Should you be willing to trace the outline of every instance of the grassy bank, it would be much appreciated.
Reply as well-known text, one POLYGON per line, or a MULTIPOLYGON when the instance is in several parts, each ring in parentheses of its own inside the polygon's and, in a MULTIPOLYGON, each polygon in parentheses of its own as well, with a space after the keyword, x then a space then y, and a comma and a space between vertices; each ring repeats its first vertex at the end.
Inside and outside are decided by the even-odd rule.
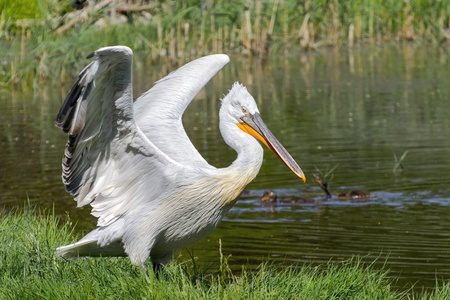
POLYGON ((0 21, 0 39, 6 43, 11 57, 1 65, 0 74, 4 83, 16 83, 25 78, 65 78, 68 69, 80 67, 80 60, 92 51, 102 46, 119 44, 126 45, 137 51, 145 51, 151 60, 166 59, 173 63, 180 63, 206 54, 220 52, 253 55, 264 59, 270 56, 296 52, 327 46, 370 44, 389 41, 395 42, 408 41, 436 44, 448 43, 450 36, 450 5, 449 1, 419 0, 396 1, 356 0, 340 1, 308 0, 304 1, 284 0, 260 1, 198 1, 190 0, 149 2, 145 5, 123 6, 122 0, 113 5, 113 0, 89 1, 93 4, 80 11, 71 11, 67 1, 43 1, 19 0, 26 9, 22 12, 3 0, 4 11, 0 21))
MULTIPOLYGON (((408 293, 399 293, 392 290, 385 271, 375 271, 370 267, 362 266, 357 259, 341 263, 328 265, 316 268, 306 266, 299 268, 289 268, 279 271, 267 264, 261 266, 254 272, 243 271, 240 275, 233 274, 228 267, 226 258, 222 257, 219 271, 209 273, 201 272, 202 268, 190 262, 172 262, 156 277, 153 273, 149 274, 152 283, 147 283, 141 269, 131 265, 127 258, 103 258, 62 261, 53 257, 54 250, 57 246, 71 242, 78 238, 73 234, 71 221, 63 222, 48 214, 41 214, 34 210, 26 209, 1 214, 0 223, 0 299, 232 299, 409 299, 408 293)), ((446 286, 430 294, 415 295, 415 299, 447 299, 450 295, 450 287, 446 286)))

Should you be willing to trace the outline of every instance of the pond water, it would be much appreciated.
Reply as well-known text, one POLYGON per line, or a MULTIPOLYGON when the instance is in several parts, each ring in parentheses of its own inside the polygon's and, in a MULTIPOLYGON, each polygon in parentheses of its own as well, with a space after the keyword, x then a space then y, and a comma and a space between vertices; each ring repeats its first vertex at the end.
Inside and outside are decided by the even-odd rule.
MULTIPOLYGON (((244 263, 248 269, 256 267, 262 262, 269 260, 280 266, 310 264, 314 265, 358 256, 380 268, 385 265, 398 288, 407 288, 414 284, 419 288, 431 288, 450 279, 450 181, 447 176, 450 172, 450 84, 449 49, 406 44, 398 46, 345 49, 321 49, 315 52, 272 58, 263 66, 259 61, 231 56, 231 63, 215 77, 190 105, 183 119, 186 130, 197 148, 211 164, 220 167, 228 166, 235 158, 235 152, 224 144, 218 129, 219 100, 237 79, 245 84, 258 103, 261 114, 267 125, 301 166, 307 177, 305 185, 267 149, 261 171, 245 193, 210 236, 176 255, 181 260, 187 260, 192 251, 201 265, 218 264, 219 239, 233 269, 239 271, 244 263), (367 190, 376 196, 365 201, 345 201, 334 199, 308 204, 264 206, 257 201, 267 189, 274 189, 280 197, 301 196, 323 200, 323 194, 311 175, 319 171, 324 174, 331 170, 327 180, 333 193, 357 189, 367 190), (408 150, 401 167, 393 172, 397 160, 408 150)), ((72 82, 62 83, 21 83, 19 91, 0 90, 0 140, 2 151, 0 162, 0 205, 6 207, 21 206, 30 201, 64 216, 67 212, 73 221, 78 222, 77 229, 85 232, 95 227, 95 219, 89 215, 89 208, 77 209, 75 203, 65 191, 60 178, 62 157, 66 136, 53 125, 54 118, 72 82)), ((136 97, 149 88, 152 83, 175 68, 167 64, 155 67, 142 55, 138 55, 134 68, 136 97)), ((79 70, 73 70, 74 78, 79 70)))

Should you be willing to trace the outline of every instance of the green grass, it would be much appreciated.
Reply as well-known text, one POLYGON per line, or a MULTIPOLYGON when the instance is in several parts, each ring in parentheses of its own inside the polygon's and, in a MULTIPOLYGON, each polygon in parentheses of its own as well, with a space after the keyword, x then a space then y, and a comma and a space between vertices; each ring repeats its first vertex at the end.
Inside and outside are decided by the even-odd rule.
MULTIPOLYGON (((65 261, 53 258, 54 249, 58 246, 75 241, 77 237, 73 232, 73 225, 68 221, 63 222, 49 214, 44 214, 32 209, 16 209, 11 212, 2 212, 0 222, 0 299, 409 299, 408 294, 396 292, 391 288, 386 271, 376 271, 370 266, 363 266, 357 258, 341 263, 330 263, 320 267, 291 267, 279 270, 267 263, 260 266, 257 270, 250 272, 243 267, 242 273, 238 275, 232 273, 225 257, 221 255, 219 272, 202 272, 202 267, 192 260, 185 262, 171 262, 157 277, 151 271, 149 275, 151 282, 147 282, 141 269, 130 264, 128 258, 87 258, 65 261)), ((447 285, 433 292, 415 296, 414 299, 447 299, 450 295, 450 287, 447 285)))

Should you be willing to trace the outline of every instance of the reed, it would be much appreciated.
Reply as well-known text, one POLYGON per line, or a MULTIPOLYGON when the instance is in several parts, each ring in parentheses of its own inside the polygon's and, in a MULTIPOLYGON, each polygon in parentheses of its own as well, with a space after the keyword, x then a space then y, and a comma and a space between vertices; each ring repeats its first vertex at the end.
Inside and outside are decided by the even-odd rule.
POLYGON ((393 154, 395 162, 392 172, 394 173, 398 172, 402 172, 404 168, 402 164, 406 157, 408 153, 408 150, 406 150, 406 152, 405 150, 399 159, 398 159, 394 151, 393 150, 393 154))
MULTIPOLYGON (((79 58, 101 46, 120 44, 127 45, 137 51, 148 51, 154 59, 167 59, 173 63, 180 63, 206 54, 219 52, 238 53, 265 58, 271 55, 309 50, 325 45, 336 47, 347 44, 351 46, 388 41, 412 41, 438 44, 450 40, 450 2, 427 0, 389 1, 340 1, 306 0, 303 5, 293 0, 279 0, 250 2, 242 0, 232 1, 219 0, 200 5, 198 1, 188 0, 168 2, 162 1, 143 6, 146 13, 134 10, 128 13, 133 23, 116 24, 121 18, 115 17, 111 5, 99 5, 109 0, 100 1, 88 11, 79 14, 79 18, 67 19, 67 15, 60 15, 68 9, 56 0, 45 2, 39 0, 35 19, 9 22, 13 18, 10 10, 5 10, 1 17, 0 38, 13 45, 10 49, 21 48, 22 64, 13 76, 21 76, 28 71, 23 65, 30 65, 35 77, 39 73, 38 66, 46 49, 51 71, 50 76, 60 76, 62 70, 73 66, 79 58)), ((11 82, 12 71, 8 70, 2 81, 11 82)), ((24 18, 30 14, 23 13, 24 18)))

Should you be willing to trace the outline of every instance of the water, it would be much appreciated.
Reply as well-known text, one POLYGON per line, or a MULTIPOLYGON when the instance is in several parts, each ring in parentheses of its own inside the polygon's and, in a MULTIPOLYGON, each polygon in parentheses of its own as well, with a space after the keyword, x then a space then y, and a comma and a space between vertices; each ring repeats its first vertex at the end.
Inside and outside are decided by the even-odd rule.
MULTIPOLYGON (((270 151, 266 150, 264 163, 259 175, 248 187, 248 193, 233 207, 219 226, 210 236, 176 255, 181 260, 188 259, 190 251, 205 265, 218 262, 218 239, 222 240, 222 250, 225 255, 231 254, 230 262, 234 270, 240 270, 242 264, 252 269, 268 259, 280 266, 314 264, 360 256, 366 262, 390 269, 390 277, 399 279, 393 284, 399 288, 407 288, 414 284, 418 287, 432 288, 450 279, 450 218, 450 188, 448 176, 450 172, 450 113, 449 56, 447 49, 409 45, 355 49, 321 49, 317 52, 272 58, 263 66, 259 62, 232 56, 232 62, 210 82, 189 107, 183 119, 187 131, 196 147, 211 164, 220 167, 229 165, 235 158, 235 153, 225 145, 217 128, 219 100, 236 79, 243 82, 258 103, 262 117, 275 135, 298 162, 307 176, 306 184, 301 183, 270 151), (257 201, 266 189, 274 189, 281 197, 302 196, 323 200, 323 194, 311 176, 319 170, 325 173, 335 168, 327 179, 333 193, 357 189, 369 190, 377 197, 364 201, 342 201, 335 199, 314 204, 263 206, 257 201), (399 158, 406 150, 408 153, 399 171, 392 173, 395 163, 394 154, 399 158)), ((89 215, 89 208, 77 209, 74 202, 65 192, 60 179, 62 154, 66 138, 53 124, 54 118, 71 84, 36 82, 33 86, 22 83, 19 91, 0 90, 0 141, 2 148, 0 182, 0 202, 4 207, 20 206, 27 202, 36 203, 61 215, 69 214, 82 232, 94 227, 95 219, 89 215)), ((150 84, 174 69, 168 65, 153 66, 142 56, 135 64, 135 96, 149 89, 150 84)))

